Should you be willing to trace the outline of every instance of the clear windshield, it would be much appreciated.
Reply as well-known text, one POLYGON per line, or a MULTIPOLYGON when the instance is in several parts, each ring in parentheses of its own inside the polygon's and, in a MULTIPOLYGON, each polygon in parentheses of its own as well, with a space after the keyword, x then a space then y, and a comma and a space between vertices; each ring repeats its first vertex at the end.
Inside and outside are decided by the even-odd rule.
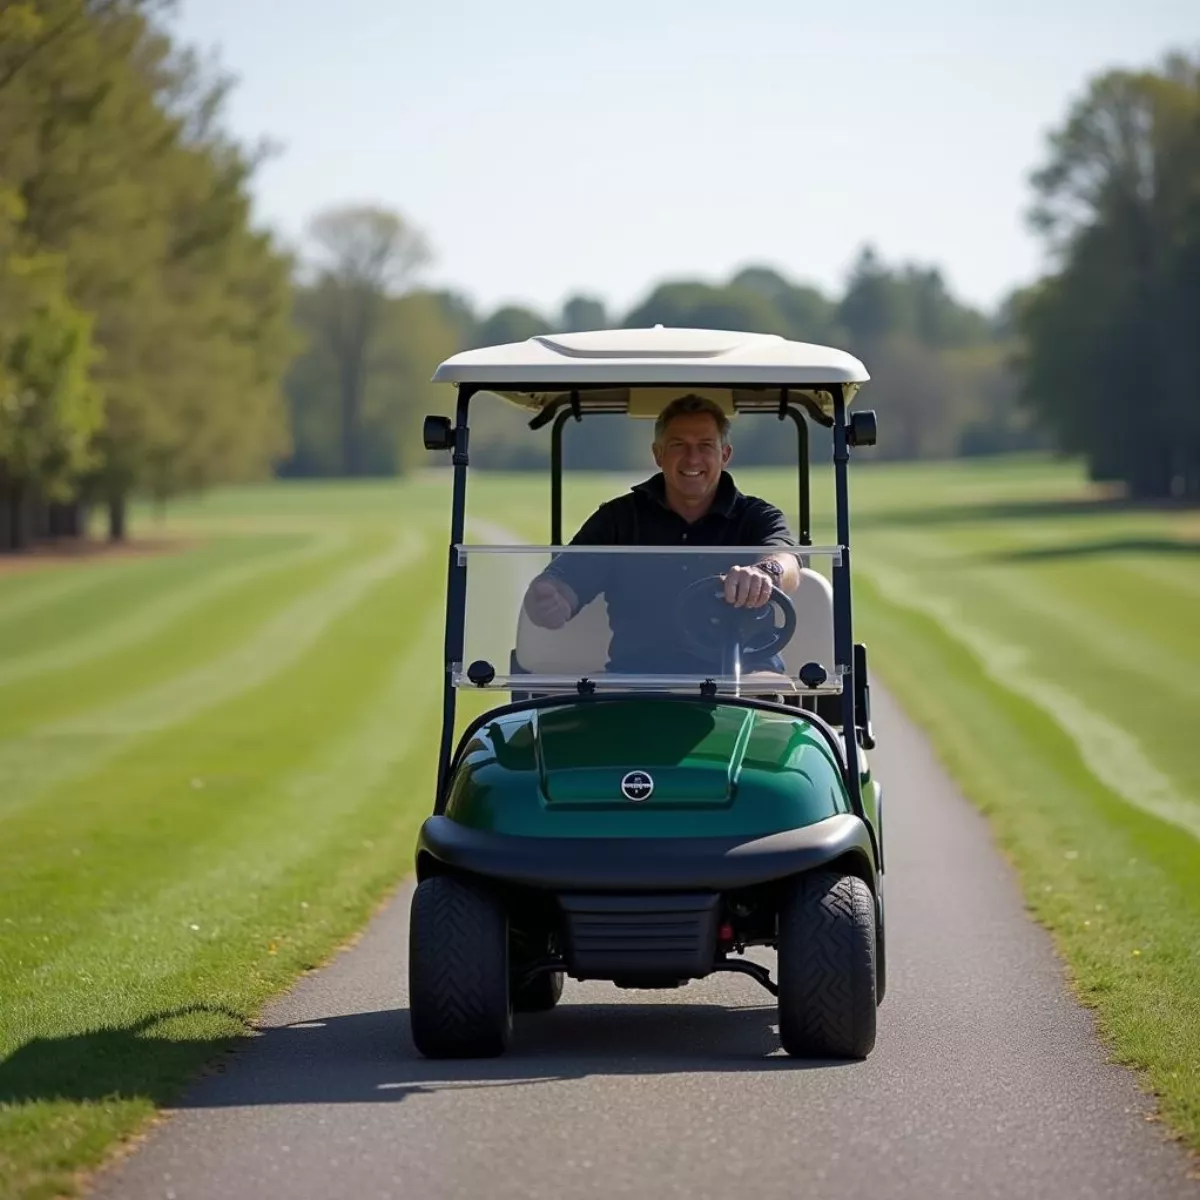
POLYGON ((753 564, 782 551, 777 547, 556 547, 467 545, 456 548, 467 575, 463 657, 452 669, 455 686, 538 692, 575 690, 584 679, 597 689, 734 691, 738 694, 812 694, 841 691, 843 671, 834 662, 831 568, 839 559, 838 548, 808 547, 783 552, 799 556, 799 584, 770 590, 753 564))

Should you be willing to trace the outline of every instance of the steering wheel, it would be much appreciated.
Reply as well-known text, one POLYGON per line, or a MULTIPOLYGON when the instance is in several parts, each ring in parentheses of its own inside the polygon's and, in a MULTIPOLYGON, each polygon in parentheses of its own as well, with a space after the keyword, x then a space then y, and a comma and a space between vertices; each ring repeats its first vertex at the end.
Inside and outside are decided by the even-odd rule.
POLYGON ((722 663, 722 674, 732 674, 745 655, 766 656, 786 645, 795 632, 797 617, 792 598, 773 584, 767 603, 755 608, 736 607, 725 600, 723 576, 711 575, 694 581, 680 593, 674 610, 682 638, 688 649, 698 657, 707 659, 718 658, 722 663), (776 626, 774 616, 777 607, 783 618, 783 626, 776 626))

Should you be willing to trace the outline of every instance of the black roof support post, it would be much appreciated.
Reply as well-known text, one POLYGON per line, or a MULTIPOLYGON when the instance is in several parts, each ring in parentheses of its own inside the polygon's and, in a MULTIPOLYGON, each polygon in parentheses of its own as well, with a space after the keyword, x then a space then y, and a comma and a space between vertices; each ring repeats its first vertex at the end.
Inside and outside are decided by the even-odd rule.
POLYGON ((466 593, 466 565, 460 562, 456 547, 464 541, 467 473, 469 462, 469 435, 468 418, 470 401, 475 389, 469 385, 459 385, 452 450, 453 475, 450 532, 450 543, 448 548, 446 621, 444 647, 443 722, 438 756, 436 793, 434 811, 440 814, 445 808, 447 775, 454 742, 454 728, 456 713, 456 696, 452 678, 452 664, 461 661, 463 653, 466 593))
POLYGON ((860 817, 864 817, 861 789, 855 706, 853 636, 852 620, 848 478, 849 451, 844 390, 840 383, 832 388, 834 403, 833 438, 837 542, 840 548, 840 560, 833 568, 834 605, 835 661, 846 670, 842 680, 842 726, 846 749, 846 782, 853 810, 860 817))
POLYGON ((577 422, 581 420, 578 390, 571 393, 569 407, 562 408, 555 416, 551 432, 551 544, 557 546, 562 545, 562 478, 563 464, 562 459, 563 429, 568 419, 573 417, 577 422))
POLYGON ((798 496, 798 517, 799 521, 798 544, 804 546, 812 546, 811 525, 811 494, 809 448, 809 433, 807 421, 802 411, 787 401, 787 388, 782 391, 779 414, 779 420, 789 415, 797 427, 798 496))

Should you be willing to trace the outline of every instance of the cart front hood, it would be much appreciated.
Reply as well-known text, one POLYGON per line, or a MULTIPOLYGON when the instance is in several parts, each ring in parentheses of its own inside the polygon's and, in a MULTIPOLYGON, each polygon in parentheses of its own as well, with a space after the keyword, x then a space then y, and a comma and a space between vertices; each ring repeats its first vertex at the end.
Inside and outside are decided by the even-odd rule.
POLYGON ((632 803, 652 807, 725 805, 731 802, 754 723, 754 712, 733 708, 632 702, 543 711, 538 716, 535 735, 541 787, 550 808, 575 805, 627 807, 632 803))
POLYGON ((655 837, 767 835, 815 822, 851 810, 838 765, 826 741, 803 717, 710 702, 677 702, 647 698, 509 712, 483 724, 466 746, 450 787, 445 815, 464 827, 529 837, 655 837))

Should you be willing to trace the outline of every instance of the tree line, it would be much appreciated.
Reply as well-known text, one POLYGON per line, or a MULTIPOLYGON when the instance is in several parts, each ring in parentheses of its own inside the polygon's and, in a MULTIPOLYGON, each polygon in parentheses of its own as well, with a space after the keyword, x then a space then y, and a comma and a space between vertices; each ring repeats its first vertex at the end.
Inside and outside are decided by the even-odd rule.
MULTIPOLYGON (((579 293, 551 315, 515 305, 477 314, 462 295, 414 287, 389 298, 377 270, 357 270, 357 253, 325 256, 321 273, 300 292, 308 351, 295 362, 287 383, 296 450, 280 471, 295 476, 394 474, 410 464, 422 412, 448 410, 449 396, 425 382, 438 360, 459 349, 519 341, 541 333, 655 325, 751 330, 850 348, 871 365, 873 399, 886 414, 888 437, 879 447, 882 457, 911 458, 993 453, 1038 445, 1042 436, 1017 408, 1011 360, 1016 345, 1010 321, 987 315, 954 299, 935 267, 886 264, 871 246, 863 248, 840 298, 791 280, 769 265, 746 266, 720 283, 696 279, 662 282, 626 313, 610 313, 599 298, 579 293)), ((528 415, 496 401, 483 400, 473 410, 473 461, 486 468, 515 469, 543 467, 549 458, 549 434, 529 432, 528 415)), ((313 238, 328 249, 331 221, 342 247, 374 240, 376 262, 388 258, 382 247, 389 241, 410 272, 428 260, 426 243, 393 214, 350 208, 320 217, 313 238)), ((591 420, 586 436, 566 437, 567 463, 576 468, 611 468, 645 463, 648 437, 645 423, 604 417, 591 420)), ((737 431, 738 457, 742 463, 787 462, 787 444, 769 422, 748 422, 737 431)))
POLYGON ((1054 254, 1054 271, 1013 298, 1014 319, 1021 336, 1018 364, 1023 400, 1060 451, 1085 458, 1094 479, 1122 484, 1135 498, 1200 500, 1200 55, 1169 54, 1158 71, 1110 71, 1093 80, 1052 137, 1049 157, 1033 177, 1036 200, 1030 216, 1054 254))
MULTIPOLYGON (((839 296, 788 278, 770 264, 748 265, 724 280, 693 278, 661 282, 626 313, 611 313, 598 298, 581 292, 552 314, 514 305, 478 314, 463 295, 419 287, 415 281, 430 252, 422 236, 393 215, 390 236, 408 270, 404 292, 392 295, 344 253, 326 259, 321 276, 302 291, 308 351, 294 363, 287 384, 297 448, 279 469, 289 475, 392 474, 418 460, 419 416, 426 411, 446 411, 447 398, 426 383, 435 362, 457 349, 521 340, 538 333, 623 326, 672 325, 751 330, 840 346, 862 357, 872 374, 871 401, 882 417, 877 458, 924 459, 1048 449, 1083 459, 1093 479, 1120 484, 1133 498, 1200 500, 1200 57, 1172 52, 1155 71, 1111 70, 1092 79, 1048 141, 1046 159, 1030 174, 1034 200, 1028 217, 1050 250, 1051 269, 1038 282, 1015 292, 989 314, 955 299, 935 265, 885 262, 871 245, 863 246, 839 296), (365 306, 347 279, 381 297, 370 337, 343 340, 365 306)), ((530 434, 525 415, 501 404, 479 404, 473 422, 473 460, 483 466, 508 469, 544 468, 549 455, 549 434, 530 434)), ((567 464, 580 468, 645 464, 647 433, 638 422, 601 418, 566 444, 567 464)), ((749 463, 788 462, 788 443, 769 422, 755 422, 738 429, 738 460, 749 463)), ((333 215, 348 243, 350 228, 380 225, 382 213, 348 209, 333 215)))
POLYGON ((10 0, 0 3, 0 546, 18 549, 41 537, 77 533, 90 506, 106 508, 112 537, 124 536, 126 503, 134 493, 164 499, 222 481, 267 473, 291 452, 288 410, 279 384, 299 345, 291 316, 292 262, 266 233, 253 229, 248 184, 259 153, 234 144, 219 120, 229 81, 166 36, 161 5, 148 0, 10 0))
MULTIPOLYGON (((512 305, 480 313, 463 294, 422 283, 434 252, 425 234, 392 209, 354 204, 315 214, 301 256, 252 222, 251 181, 265 150, 238 144, 222 126, 229 80, 168 35, 161 0, 0 0, 0 549, 79 533, 95 507, 106 514, 110 537, 124 537, 126 504, 133 495, 162 500, 224 482, 267 477, 393 476, 429 461, 420 444, 421 415, 448 409, 448 391, 428 382, 435 364, 458 349, 523 339, 544 332, 656 324, 754 330, 845 347, 867 362, 883 427, 876 457, 920 459, 1050 448, 1085 459, 1094 478, 1121 483, 1136 497, 1200 496, 1200 60, 1174 53, 1153 71, 1109 71, 1092 80, 1048 142, 1046 157, 1033 174, 1031 219, 1052 253, 1050 272, 988 313, 955 299, 934 265, 890 262, 865 244, 838 295, 787 277, 769 263, 746 266, 724 279, 690 278, 661 281, 625 313, 582 291, 552 313, 512 305)), ((529 433, 524 415, 500 403, 478 405, 472 456, 482 466, 511 469, 545 466, 549 435, 529 433)), ((584 437, 567 435, 568 463, 576 468, 644 465, 648 432, 641 422, 599 418, 584 437)), ((790 455, 773 422, 746 423, 737 436, 740 462, 786 462, 790 455)))

